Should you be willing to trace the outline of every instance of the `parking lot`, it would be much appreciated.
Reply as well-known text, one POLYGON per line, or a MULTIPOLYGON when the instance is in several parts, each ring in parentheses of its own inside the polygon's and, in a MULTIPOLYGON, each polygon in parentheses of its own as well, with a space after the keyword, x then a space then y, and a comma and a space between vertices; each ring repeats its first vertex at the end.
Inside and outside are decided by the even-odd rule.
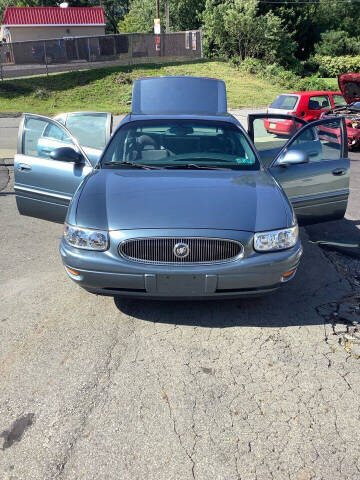
MULTIPOLYGON (((0 252, 0 324, 1 340, 0 363, 0 479, 63 479, 230 480, 354 480, 360 478, 360 336, 358 332, 360 287, 360 261, 334 252, 326 252, 308 240, 359 241, 360 209, 360 153, 351 154, 351 194, 346 219, 301 229, 304 257, 295 279, 274 294, 260 299, 199 302, 167 302, 113 299, 89 294, 70 281, 64 273, 58 249, 63 226, 17 215, 11 160, 0 160, 0 252)), ((16 146, 17 118, 0 118, 0 158, 10 158, 16 146)), ((235 112, 244 118, 247 112, 235 112)))

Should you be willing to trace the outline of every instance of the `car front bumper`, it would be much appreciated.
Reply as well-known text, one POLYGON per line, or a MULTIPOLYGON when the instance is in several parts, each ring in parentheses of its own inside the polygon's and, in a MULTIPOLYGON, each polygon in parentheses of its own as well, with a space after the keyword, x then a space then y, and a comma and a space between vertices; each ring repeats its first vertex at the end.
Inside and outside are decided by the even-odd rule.
POLYGON ((162 299, 193 299, 238 297, 260 295, 273 291, 294 277, 295 273, 287 278, 282 278, 283 274, 297 268, 302 254, 302 249, 300 241, 292 248, 284 251, 264 253, 255 253, 235 261, 225 263, 209 265, 152 265, 136 262, 127 261, 121 258, 114 252, 97 252, 77 249, 70 246, 62 239, 60 246, 60 253, 68 276, 80 286, 90 292, 103 295, 153 298, 162 299), (76 271, 78 275, 70 274, 66 267, 76 271))

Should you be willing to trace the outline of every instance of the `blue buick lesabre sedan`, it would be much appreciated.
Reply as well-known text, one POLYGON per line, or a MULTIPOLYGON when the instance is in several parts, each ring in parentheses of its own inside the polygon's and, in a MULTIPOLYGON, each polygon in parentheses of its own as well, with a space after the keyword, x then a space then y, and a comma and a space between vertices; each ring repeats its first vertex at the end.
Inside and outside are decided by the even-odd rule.
POLYGON ((250 115, 248 132, 227 110, 226 91, 224 82, 214 79, 190 77, 163 77, 135 80, 133 87, 132 112, 124 118, 112 135, 112 115, 102 112, 76 112, 64 114, 53 119, 31 114, 24 114, 19 131, 18 152, 14 161, 16 202, 21 214, 57 222, 66 222, 59 250, 68 276, 81 287, 96 294, 133 296, 153 298, 217 298, 258 295, 273 291, 294 277, 302 254, 298 225, 341 218, 345 213, 349 191, 349 160, 347 156, 346 128, 342 118, 322 120, 309 124, 291 115, 250 115), (296 132, 292 137, 278 137, 264 129, 264 118, 268 121, 293 120, 296 132), (321 127, 330 123, 338 141, 324 137, 321 127))

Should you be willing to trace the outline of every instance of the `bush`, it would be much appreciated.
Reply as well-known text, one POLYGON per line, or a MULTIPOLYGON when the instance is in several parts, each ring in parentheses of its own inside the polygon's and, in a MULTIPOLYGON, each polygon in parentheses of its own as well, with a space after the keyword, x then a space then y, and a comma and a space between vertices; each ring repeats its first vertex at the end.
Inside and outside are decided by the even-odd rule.
POLYGON ((319 68, 319 65, 314 56, 310 56, 306 61, 301 62, 302 70, 302 74, 305 76, 312 74, 310 75, 317 73, 319 68))
POLYGON ((49 93, 47 89, 43 88, 38 88, 34 91, 33 96, 36 98, 41 100, 45 100, 45 99, 49 98, 49 93))
POLYGON ((339 30, 340 31, 328 31, 321 34, 321 41, 315 45, 315 50, 316 54, 324 56, 337 56, 352 55, 356 55, 360 53, 360 42, 358 38, 354 37, 350 37, 348 32, 339 30))
POLYGON ((248 57, 243 60, 239 57, 233 57, 230 59, 230 63, 234 66, 247 73, 253 74, 257 74, 261 73, 264 69, 264 67, 265 63, 258 59, 248 57))
POLYGON ((327 82, 315 75, 305 78, 303 78, 291 71, 286 69, 280 65, 276 64, 267 65, 265 61, 252 58, 247 58, 242 62, 238 57, 231 60, 231 63, 242 71, 252 74, 259 75, 262 77, 287 89, 292 89, 297 91, 312 90, 324 90, 328 89, 327 82))
POLYGON ((360 72, 360 55, 356 56, 345 56, 339 57, 325 56, 315 55, 314 59, 318 65, 318 72, 320 76, 325 77, 335 77, 343 73, 352 72, 360 72))
POLYGON ((132 85, 133 81, 133 79, 130 73, 124 72, 119 72, 114 78, 114 82, 120 85, 132 85))

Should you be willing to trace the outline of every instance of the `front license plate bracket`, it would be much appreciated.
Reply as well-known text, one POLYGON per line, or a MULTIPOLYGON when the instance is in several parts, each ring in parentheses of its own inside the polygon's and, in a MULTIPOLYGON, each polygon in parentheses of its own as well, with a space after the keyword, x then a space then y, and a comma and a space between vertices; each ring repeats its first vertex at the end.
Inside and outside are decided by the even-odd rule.
POLYGON ((203 295, 205 292, 205 275, 191 274, 187 275, 181 274, 177 275, 169 274, 159 274, 156 279, 157 289, 157 293, 162 294, 174 296, 199 295, 203 295))

